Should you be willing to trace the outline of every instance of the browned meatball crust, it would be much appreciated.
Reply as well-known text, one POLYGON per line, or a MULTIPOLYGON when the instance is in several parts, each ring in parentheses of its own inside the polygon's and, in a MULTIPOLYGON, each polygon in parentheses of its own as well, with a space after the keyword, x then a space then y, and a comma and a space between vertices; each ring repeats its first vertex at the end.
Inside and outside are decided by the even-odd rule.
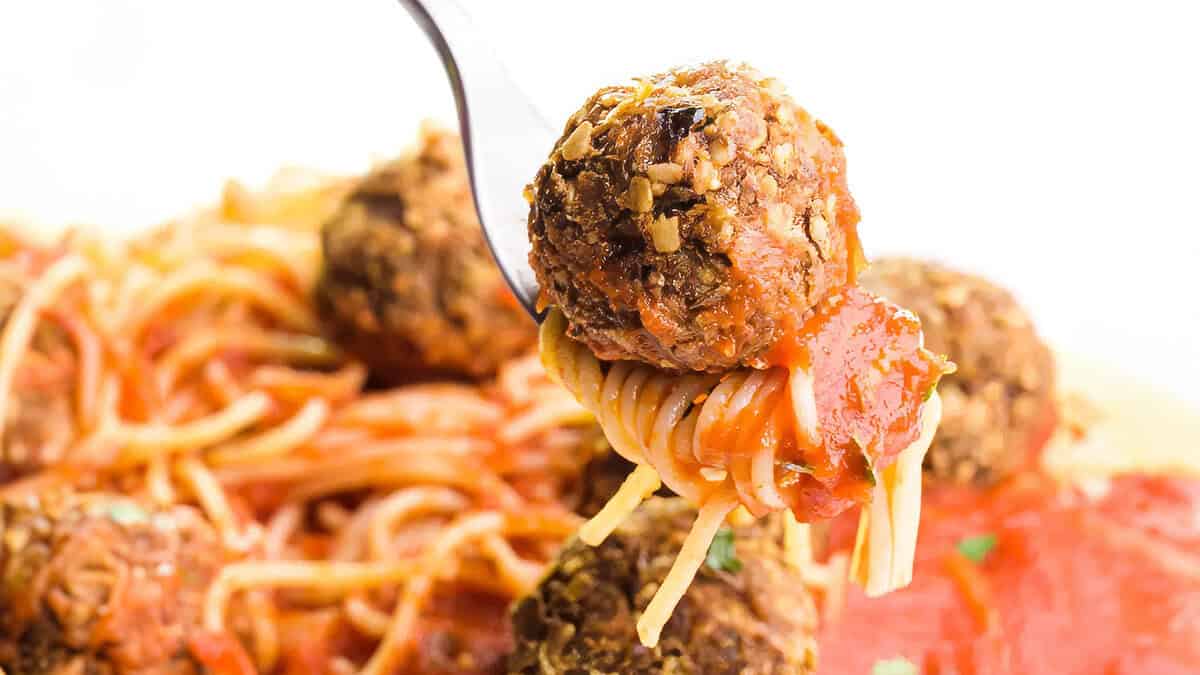
POLYGON ((494 373, 503 361, 529 348, 536 339, 535 326, 511 294, 487 247, 472 201, 461 145, 456 134, 426 128, 415 151, 368 174, 323 228, 324 271, 316 292, 316 303, 334 338, 367 364, 375 381, 392 384, 434 375, 483 377, 494 373))
POLYGON ((203 671, 187 653, 189 632, 199 628, 204 591, 222 564, 222 550, 213 529, 191 508, 151 511, 128 498, 113 495, 62 495, 0 505, 0 530, 5 534, 0 559, 0 665, 10 673, 44 673, 82 675, 197 675, 203 671))
POLYGON ((941 423, 925 462, 926 474, 942 482, 988 484, 1004 477, 1028 461, 1044 442, 1053 421, 1054 366, 1051 352, 1038 335, 1029 316, 1010 293, 984 279, 930 262, 899 258, 876 260, 859 281, 867 288, 918 314, 929 350, 946 354, 957 366, 957 372, 943 379, 939 386, 943 407, 941 423))
POLYGON ((854 228, 860 217, 846 185, 845 162, 840 139, 783 93, 779 83, 748 68, 719 62, 652 75, 630 85, 601 88, 572 116, 548 160, 531 184, 531 262, 546 300, 560 308, 569 320, 569 335, 586 343, 601 359, 634 359, 671 370, 724 371, 738 365, 750 365, 777 341, 783 331, 830 290, 848 282, 851 269, 861 257, 854 228))
POLYGON ((592 547, 576 540, 569 543, 537 590, 514 605, 513 618, 516 646, 508 664, 510 675, 606 674, 639 675, 670 673, 676 675, 799 675, 814 672, 816 615, 813 599, 797 574, 783 559, 782 522, 776 515, 735 532, 735 553, 742 566, 738 572, 718 571, 704 565, 664 629, 659 645, 650 650, 639 644, 635 622, 673 562, 697 512, 680 499, 650 499, 600 546, 592 547))

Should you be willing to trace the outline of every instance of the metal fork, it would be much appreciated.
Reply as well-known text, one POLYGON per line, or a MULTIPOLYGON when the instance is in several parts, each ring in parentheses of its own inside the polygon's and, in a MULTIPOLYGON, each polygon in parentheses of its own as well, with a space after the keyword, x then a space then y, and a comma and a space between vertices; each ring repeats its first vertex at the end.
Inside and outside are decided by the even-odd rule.
POLYGON ((454 0, 399 0, 430 40, 442 60, 456 100, 459 121, 476 209, 487 240, 498 265, 518 300, 537 321, 541 318, 536 308, 538 286, 529 262, 529 244, 526 225, 529 207, 523 197, 523 190, 547 156, 557 137, 555 130, 520 91, 466 13, 454 0))

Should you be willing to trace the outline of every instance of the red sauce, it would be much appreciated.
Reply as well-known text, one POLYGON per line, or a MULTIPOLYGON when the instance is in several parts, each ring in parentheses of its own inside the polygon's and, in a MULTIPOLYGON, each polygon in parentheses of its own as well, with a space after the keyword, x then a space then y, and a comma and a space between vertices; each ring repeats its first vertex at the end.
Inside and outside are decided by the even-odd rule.
MULTIPOLYGON (((505 658, 512 650, 512 639, 508 619, 509 600, 464 586, 444 589, 435 594, 424 608, 414 636, 414 649, 400 671, 410 675, 487 675, 503 672, 505 658)), ((279 662, 273 672, 277 675, 333 675, 332 660, 339 656, 357 664, 364 664, 378 646, 374 639, 365 637, 347 623, 339 609, 328 608, 317 610, 286 609, 280 613, 279 624, 281 653, 279 662)), ((214 675, 227 675, 224 671, 216 671, 214 675)), ((228 675, 243 675, 230 670, 228 675)))
POLYGON ((323 675, 331 672, 330 665, 333 656, 340 655, 355 660, 361 660, 369 656, 371 645, 357 634, 346 622, 338 609, 324 609, 313 611, 287 610, 280 613, 278 625, 280 643, 282 647, 281 659, 274 671, 280 675, 323 675))
POLYGON ((237 638, 229 633, 200 632, 192 635, 188 641, 188 647, 194 658, 212 675, 256 675, 257 671, 251 659, 237 638))
MULTIPOLYGON (((915 317, 853 285, 827 298, 801 325, 787 333, 765 357, 763 365, 774 368, 805 367, 813 377, 819 436, 817 444, 806 440, 796 425, 789 388, 785 384, 765 394, 761 389, 752 404, 706 433, 704 447, 731 452, 728 469, 738 484, 750 484, 750 457, 757 448, 777 445, 775 479, 784 499, 800 521, 828 519, 869 498, 873 482, 871 467, 886 468, 919 434, 919 408, 946 368, 944 361, 921 348, 920 324, 915 317)), ((754 513, 767 510, 744 504, 754 513)))
POLYGON ((415 675, 484 675, 503 672, 506 658, 513 648, 511 632, 508 622, 509 600, 464 588, 455 592, 437 594, 425 610, 421 626, 416 637, 416 649, 406 671, 415 675))
MULTIPOLYGON (((925 496, 914 580, 911 587, 871 601, 852 588, 844 606, 822 629, 820 651, 822 673, 869 673, 875 661, 903 656, 929 675, 1041 674, 1066 675, 1169 675, 1200 672, 1200 482, 1163 478, 1131 477, 1114 480, 1109 494, 1094 501, 1075 490, 1060 487, 1043 477, 1028 472, 989 492, 940 489, 925 496), (956 547, 965 537, 995 533, 996 545, 979 563, 965 558, 956 547)), ((834 526, 834 549, 850 550, 854 521, 845 517, 834 526)))

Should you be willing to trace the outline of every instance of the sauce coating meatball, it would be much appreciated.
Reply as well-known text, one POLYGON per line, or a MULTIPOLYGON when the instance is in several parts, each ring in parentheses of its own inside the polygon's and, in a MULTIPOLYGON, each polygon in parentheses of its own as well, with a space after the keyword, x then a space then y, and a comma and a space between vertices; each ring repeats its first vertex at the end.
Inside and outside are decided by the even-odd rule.
POLYGON ((859 281, 863 286, 915 312, 921 320, 928 349, 945 354, 957 364, 957 372, 943 379, 938 388, 943 404, 942 422, 925 461, 926 474, 941 482, 987 484, 1003 478, 1028 461, 1046 441, 1053 422, 1054 363, 1049 348, 1041 341, 1029 316, 1009 292, 980 277, 962 273, 933 262, 898 258, 875 260, 859 281))
POLYGON ((5 532, 5 544, 0 550, 0 660, 0 665, 12 673, 62 673, 198 675, 202 670, 189 655, 187 643, 191 631, 198 628, 204 591, 220 566, 222 551, 215 533, 196 511, 185 507, 151 512, 129 498, 113 495, 60 495, 0 505, 0 531, 5 532))
POLYGON ((387 385, 440 374, 483 378, 493 373, 503 361, 528 349, 536 341, 536 328, 511 294, 487 247, 472 201, 461 145, 456 135, 426 127, 415 151, 368 174, 323 227, 324 270, 316 292, 317 305, 333 337, 368 365, 374 380, 387 385))
POLYGON ((587 344, 602 360, 634 359, 665 369, 718 372, 755 362, 797 319, 830 291, 853 280, 853 271, 861 258, 855 227, 860 217, 847 188, 842 143, 831 130, 794 103, 776 82, 746 67, 719 62, 652 75, 630 85, 601 88, 570 118, 563 134, 531 185, 531 262, 546 300, 565 312, 570 336, 587 344))
POLYGON ((697 512, 682 500, 655 498, 648 501, 601 545, 595 548, 576 540, 568 544, 539 588, 516 604, 513 615, 516 648, 508 663, 511 675, 551 675, 575 673, 638 675, 669 673, 680 675, 801 675, 814 671, 816 615, 813 599, 795 571, 783 560, 782 520, 776 515, 735 531, 733 552, 739 566, 717 570, 705 565, 676 609, 657 646, 649 650, 638 643, 635 624, 679 550, 697 512))

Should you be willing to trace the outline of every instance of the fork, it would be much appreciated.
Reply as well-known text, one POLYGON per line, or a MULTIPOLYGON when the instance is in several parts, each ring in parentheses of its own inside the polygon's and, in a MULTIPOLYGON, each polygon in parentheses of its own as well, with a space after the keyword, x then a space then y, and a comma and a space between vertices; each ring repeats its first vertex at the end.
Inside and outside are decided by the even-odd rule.
POLYGON ((475 206, 493 256, 519 302, 539 322, 542 314, 537 311, 538 284, 529 263, 530 246, 526 228, 529 206, 523 197, 524 188, 544 160, 558 135, 533 104, 519 89, 462 7, 452 0, 400 0, 434 46, 443 64, 454 94, 475 206))

